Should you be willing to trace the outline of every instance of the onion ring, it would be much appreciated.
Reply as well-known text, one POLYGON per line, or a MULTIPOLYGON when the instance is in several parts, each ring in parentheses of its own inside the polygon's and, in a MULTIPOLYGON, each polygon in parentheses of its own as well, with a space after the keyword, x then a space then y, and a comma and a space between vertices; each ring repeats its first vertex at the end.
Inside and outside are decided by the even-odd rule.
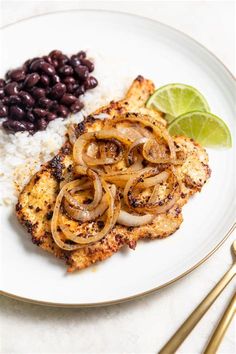
POLYGON ((125 158, 127 165, 131 165, 134 164, 135 161, 134 156, 134 150, 135 150, 139 147, 145 144, 148 140, 148 138, 144 137, 137 139, 132 143, 127 152, 125 156, 125 158))
POLYGON ((176 153, 174 144, 173 140, 166 129, 157 123, 158 124, 153 124, 156 122, 151 122, 149 118, 150 117, 148 117, 144 115, 132 113, 127 113, 127 114, 119 116, 120 117, 110 120, 108 120, 105 124, 105 128, 118 123, 118 122, 125 121, 138 122, 152 130, 154 135, 158 138, 162 137, 166 142, 168 146, 170 153, 169 159, 163 159, 165 160, 160 159, 158 163, 168 163, 172 161, 176 160, 176 153))
POLYGON ((105 181, 102 181, 102 184, 105 191, 106 198, 108 203, 107 216, 105 224, 102 230, 98 232, 96 236, 89 237, 85 238, 77 235, 73 232, 71 232, 68 226, 64 224, 65 225, 60 225, 60 227, 65 236, 72 241, 81 245, 87 245, 98 241, 105 237, 107 233, 111 230, 114 225, 114 208, 115 204, 114 202, 114 198, 110 189, 105 181))
POLYGON ((123 210, 120 210, 119 216, 117 220, 117 223, 129 227, 135 227, 144 225, 152 222, 155 216, 150 214, 142 215, 135 215, 127 212, 123 210))
POLYGON ((63 186, 58 195, 56 199, 52 218, 51 223, 51 231, 53 239, 59 248, 69 251, 73 251, 78 249, 82 247, 79 245, 73 244, 68 244, 61 240, 61 238, 58 229, 58 220, 61 206, 62 200, 64 196, 64 192, 67 190, 68 186, 66 185, 64 186, 63 186))
MULTIPOLYGON (((97 206, 92 210, 86 209, 82 210, 71 206, 66 199, 64 202, 64 207, 69 216, 73 219, 77 221, 88 222, 88 221, 92 221, 101 216, 102 216, 107 209, 108 207, 106 195, 104 194, 98 206, 97 206)), ((115 198, 116 190, 116 188, 114 192, 114 188, 110 188, 112 193, 114 199, 115 198)), ((111 186, 114 187, 114 185, 111 186)))
MULTIPOLYGON (((93 180, 94 186, 94 198, 91 204, 80 204, 76 199, 72 197, 68 191, 65 192, 65 197, 68 202, 73 206, 80 209, 92 210, 93 209, 98 205, 101 200, 102 196, 102 185, 100 179, 97 174, 97 173, 90 169, 87 169, 86 174, 87 172, 87 176, 93 180)), ((80 188, 76 190, 82 190, 83 188, 79 183, 78 187, 76 184, 75 187, 80 188)), ((78 172, 78 167, 77 170, 78 172)))
MULTIPOLYGON (((160 202, 158 199, 146 202, 146 203, 142 202, 136 198, 133 197, 132 193, 134 189, 138 183, 143 183, 146 177, 158 175, 159 171, 157 167, 152 167, 154 168, 147 167, 135 176, 130 178, 125 187, 124 192, 124 199, 127 206, 138 213, 142 213, 146 212, 154 214, 158 214, 163 213, 170 209, 174 204, 179 196, 180 191, 179 184, 173 173, 171 175, 174 180, 173 185, 174 185, 172 193, 168 195, 168 196, 165 200, 160 202)), ((167 178, 162 174, 163 182, 167 178)))
POLYGON ((95 157, 88 156, 84 151, 89 142, 96 139, 101 140, 108 140, 112 139, 113 143, 117 141, 129 146, 133 141, 116 131, 115 129, 111 129, 107 130, 104 130, 92 132, 85 133, 80 136, 76 141, 73 148, 73 158, 76 164, 87 166, 85 165, 100 165, 113 164, 118 161, 122 159, 122 154, 120 153, 116 159, 112 158, 98 159, 95 157))

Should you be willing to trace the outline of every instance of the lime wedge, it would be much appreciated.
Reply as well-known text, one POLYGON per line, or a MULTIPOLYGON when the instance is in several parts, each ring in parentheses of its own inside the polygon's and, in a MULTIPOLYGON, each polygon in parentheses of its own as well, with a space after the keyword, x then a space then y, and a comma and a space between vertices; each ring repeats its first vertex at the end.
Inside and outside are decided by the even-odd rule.
POLYGON ((181 115, 188 112, 193 111, 210 111, 209 105, 206 100, 198 90, 190 86, 182 84, 177 83, 173 83, 164 86, 156 90, 153 94, 148 100, 146 104, 147 108, 155 108, 167 114, 167 118, 168 122, 181 115))
POLYGON ((229 129, 222 119, 210 113, 206 112, 197 111, 193 111, 182 115, 173 120, 170 124, 168 128, 170 134, 175 136, 180 135, 187 136, 193 139, 197 142, 206 147, 221 147, 230 148, 232 145, 231 133, 230 133, 229 129))

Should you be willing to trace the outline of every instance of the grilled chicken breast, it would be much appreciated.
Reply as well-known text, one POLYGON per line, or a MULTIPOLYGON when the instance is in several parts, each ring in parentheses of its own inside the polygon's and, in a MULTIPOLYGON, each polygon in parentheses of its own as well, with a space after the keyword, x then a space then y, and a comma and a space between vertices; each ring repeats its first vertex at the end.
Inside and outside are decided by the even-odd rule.
MULTIPOLYGON (((66 261, 69 272, 85 268, 98 261, 104 260, 112 255, 125 245, 133 249, 139 239, 151 239, 167 237, 175 232, 179 227, 183 220, 181 209, 190 196, 199 191, 210 176, 210 170, 208 164, 208 157, 205 150, 192 140, 185 137, 176 137, 174 141, 177 153, 185 155, 184 163, 176 168, 181 185, 181 196, 171 209, 166 212, 157 216, 151 224, 137 227, 126 227, 118 224, 101 240, 93 244, 74 251, 66 251, 59 248, 52 238, 50 225, 56 198, 58 194, 60 181, 67 180, 73 169, 72 147, 68 140, 57 154, 51 161, 42 166, 41 170, 35 174, 20 194, 16 209, 17 218, 32 236, 32 242, 45 250, 66 261)), ((119 114, 124 114, 128 111, 148 115, 152 121, 157 121, 161 124, 167 125, 159 112, 147 110, 144 106, 147 99, 154 91, 154 86, 152 82, 139 76, 134 81, 125 98, 117 102, 112 102, 108 105, 99 109, 74 128, 77 136, 86 132, 90 132, 102 129, 104 121, 98 118, 100 114, 106 115, 106 119, 112 119, 119 114)), ((79 224, 68 217, 66 221, 72 231, 84 235, 97 233, 101 227, 101 220, 79 224)))

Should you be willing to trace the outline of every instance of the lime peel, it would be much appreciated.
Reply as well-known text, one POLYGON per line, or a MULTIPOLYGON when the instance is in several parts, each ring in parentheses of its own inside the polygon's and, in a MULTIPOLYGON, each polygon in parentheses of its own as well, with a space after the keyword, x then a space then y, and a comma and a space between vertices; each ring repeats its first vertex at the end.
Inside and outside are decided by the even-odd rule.
POLYGON ((155 91, 151 97, 148 100, 146 104, 147 108, 152 108, 160 110, 168 115, 168 121, 171 121, 171 116, 175 118, 187 112, 196 110, 209 112, 210 110, 209 106, 206 100, 202 94, 198 90, 191 86, 183 84, 177 83, 173 83, 161 87, 155 91))
POLYGON ((172 121, 169 126, 168 130, 171 135, 182 135, 187 136, 193 139, 197 142, 206 147, 219 147, 230 148, 232 145, 232 140, 230 131, 228 127, 224 121, 219 117, 208 112, 196 111, 192 111, 179 116, 172 121))

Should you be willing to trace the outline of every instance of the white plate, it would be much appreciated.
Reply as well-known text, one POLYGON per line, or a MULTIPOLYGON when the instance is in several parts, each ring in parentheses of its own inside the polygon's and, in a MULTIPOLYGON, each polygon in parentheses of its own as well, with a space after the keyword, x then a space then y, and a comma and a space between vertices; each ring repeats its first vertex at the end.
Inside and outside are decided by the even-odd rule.
MULTIPOLYGON (((212 176, 199 195, 195 196, 184 209, 184 221, 179 231, 167 239, 139 243, 135 252, 126 249, 106 261, 86 270, 68 276, 62 263, 33 245, 26 233, 18 224, 13 213, 6 209, 1 209, 1 287, 3 293, 33 301, 56 305, 79 306, 86 305, 90 306, 120 301, 151 291, 177 279, 194 268, 198 263, 203 261, 223 240, 233 223, 235 216, 235 153, 232 149, 223 151, 209 151, 212 176)), ((187 36, 164 25, 148 19, 121 13, 98 11, 68 11, 36 17, 14 24, 3 29, 1 75, 10 67, 17 66, 28 58, 43 54, 57 48, 69 53, 73 53, 82 48, 89 48, 102 54, 112 66, 113 58, 120 60, 121 66, 127 66, 130 76, 134 77, 140 74, 152 79, 158 86, 173 82, 185 83, 198 88, 207 99, 213 112, 223 118, 230 127, 232 133, 235 129, 234 92, 235 88, 233 78, 227 70, 211 53, 187 36)), ((115 67, 118 72, 123 68, 115 67)))

